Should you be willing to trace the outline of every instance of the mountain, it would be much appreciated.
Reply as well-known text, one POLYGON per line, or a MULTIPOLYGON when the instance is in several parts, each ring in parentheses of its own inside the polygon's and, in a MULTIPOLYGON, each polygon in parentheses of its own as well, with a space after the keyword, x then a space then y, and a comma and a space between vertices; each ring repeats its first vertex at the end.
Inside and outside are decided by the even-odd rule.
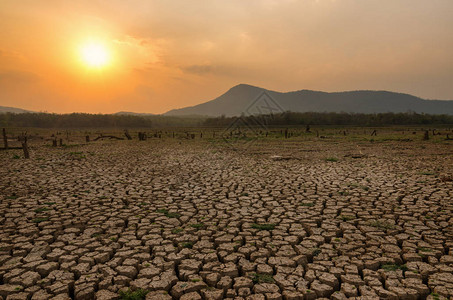
POLYGON ((215 99, 198 105, 168 111, 165 115, 178 116, 176 115, 237 116, 242 114, 269 113, 269 108, 275 113, 284 111, 303 112, 336 112, 363 113, 410 112, 433 114, 453 114, 453 100, 426 100, 407 94, 384 91, 358 91, 336 92, 331 93, 307 90, 282 93, 244 84, 240 84, 232 88, 222 95, 215 99))
POLYGON ((14 113, 29 113, 33 111, 30 111, 18 108, 2 106, 0 106, 0 113, 5 113, 9 112, 14 113))
POLYGON ((138 113, 134 112, 120 111, 121 112, 117 112, 112 115, 124 115, 141 116, 151 116, 156 114, 148 113, 138 113))

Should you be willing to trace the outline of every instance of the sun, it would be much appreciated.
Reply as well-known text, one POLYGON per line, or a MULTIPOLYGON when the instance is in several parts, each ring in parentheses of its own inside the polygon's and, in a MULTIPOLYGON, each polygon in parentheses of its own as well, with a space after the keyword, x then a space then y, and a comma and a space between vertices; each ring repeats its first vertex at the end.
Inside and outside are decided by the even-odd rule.
POLYGON ((101 68, 105 66, 109 63, 110 55, 108 49, 102 44, 93 42, 85 44, 80 48, 80 52, 81 58, 84 64, 89 67, 96 68, 101 68))

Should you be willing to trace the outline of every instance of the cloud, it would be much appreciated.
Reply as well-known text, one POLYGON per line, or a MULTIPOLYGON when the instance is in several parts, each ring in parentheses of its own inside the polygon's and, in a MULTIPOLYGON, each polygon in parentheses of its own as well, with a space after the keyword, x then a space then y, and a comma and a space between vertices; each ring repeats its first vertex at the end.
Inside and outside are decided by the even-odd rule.
POLYGON ((160 61, 159 53, 160 51, 159 41, 151 39, 147 37, 142 37, 131 35, 126 35, 121 38, 117 39, 113 39, 112 42, 120 46, 124 56, 129 56, 133 60, 137 59, 141 61, 145 61, 153 63, 156 63, 160 61))
POLYGON ((233 77, 246 75, 250 75, 254 73, 254 69, 247 66, 240 66, 236 64, 191 64, 193 65, 181 66, 180 65, 179 69, 186 74, 190 74, 200 76, 209 76, 207 75, 233 77))
POLYGON ((210 65, 188 65, 190 66, 181 67, 181 68, 184 72, 189 73, 200 75, 209 74, 209 73, 213 73, 219 69, 220 68, 210 65))

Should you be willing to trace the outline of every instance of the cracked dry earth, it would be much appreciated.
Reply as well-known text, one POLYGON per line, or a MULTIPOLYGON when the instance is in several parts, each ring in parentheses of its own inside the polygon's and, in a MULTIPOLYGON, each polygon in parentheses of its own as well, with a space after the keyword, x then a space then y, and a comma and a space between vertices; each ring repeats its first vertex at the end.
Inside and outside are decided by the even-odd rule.
POLYGON ((0 153, 0 212, 0 299, 118 299, 141 289, 147 291, 147 299, 453 299, 453 182, 441 178, 450 171, 453 164, 452 145, 426 143, 422 148, 417 143, 401 145, 390 142, 361 146, 362 158, 349 157, 358 148, 355 143, 283 142, 257 145, 248 152, 208 149, 205 142, 147 141, 142 143, 122 141, 93 143, 69 149, 34 147, 31 160, 12 159, 12 151, 0 153), (272 160, 270 155, 290 153, 289 160, 272 160), (327 161, 327 157, 337 157, 339 161, 327 161))

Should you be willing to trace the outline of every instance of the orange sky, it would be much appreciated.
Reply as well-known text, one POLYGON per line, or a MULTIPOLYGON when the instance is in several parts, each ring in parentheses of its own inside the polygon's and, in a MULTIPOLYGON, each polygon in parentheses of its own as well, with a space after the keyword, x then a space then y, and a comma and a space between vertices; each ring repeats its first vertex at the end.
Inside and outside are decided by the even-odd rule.
POLYGON ((246 83, 280 91, 307 89, 334 91, 363 89, 399 91, 430 99, 453 99, 453 1, 449 0, 237 0, 182 0, 138 1, 104 0, 77 1, 61 0, 23 0, 19 1, 0 1, 0 105, 18 107, 31 110, 63 113, 70 112, 110 113, 120 111, 162 113, 171 109, 197 104, 215 98, 236 84, 246 83), (110 64, 98 69, 89 67, 80 60, 80 47, 92 40, 105 45, 110 55, 110 64))

